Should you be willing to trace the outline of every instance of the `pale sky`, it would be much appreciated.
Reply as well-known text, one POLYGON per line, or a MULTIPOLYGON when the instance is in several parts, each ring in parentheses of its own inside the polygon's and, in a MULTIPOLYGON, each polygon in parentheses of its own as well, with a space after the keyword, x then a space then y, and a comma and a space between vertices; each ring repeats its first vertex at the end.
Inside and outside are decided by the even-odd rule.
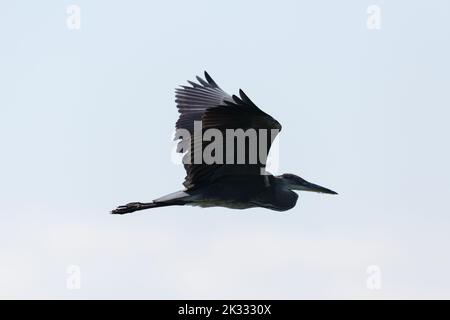
POLYGON ((449 256, 450 230, 450 154, 448 146, 450 109, 450 2, 445 0, 411 1, 174 1, 22 1, 3 2, 0 13, 0 148, 1 231, 0 236, 0 298, 127 298, 152 299, 245 298, 249 299, 354 298, 362 299, 399 298, 450 298, 449 256), (237 211, 221 208, 170 207, 121 216, 107 214, 115 206, 133 201, 147 201, 183 188, 184 168, 171 162, 172 135, 178 114, 174 102, 174 88, 206 70, 227 93, 236 93, 241 87, 258 106, 281 122, 279 173, 290 172, 339 192, 338 196, 301 193, 296 208, 283 213, 259 209, 237 211), (70 4, 80 7, 80 30, 69 30, 66 9, 70 4), (380 29, 369 29, 367 7, 377 5, 381 12, 380 29), (374 275, 366 271, 376 265, 377 286, 369 286, 374 275))

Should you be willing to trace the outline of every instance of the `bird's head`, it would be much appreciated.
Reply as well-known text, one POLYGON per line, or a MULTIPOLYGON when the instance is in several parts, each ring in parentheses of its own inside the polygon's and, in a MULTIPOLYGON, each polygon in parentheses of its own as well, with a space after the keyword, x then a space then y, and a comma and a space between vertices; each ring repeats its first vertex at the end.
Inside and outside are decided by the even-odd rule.
POLYGON ((337 194, 336 192, 321 186, 311 183, 296 175, 292 174, 284 174, 276 177, 281 180, 281 181, 288 189, 295 190, 308 191, 322 193, 333 194, 337 194))

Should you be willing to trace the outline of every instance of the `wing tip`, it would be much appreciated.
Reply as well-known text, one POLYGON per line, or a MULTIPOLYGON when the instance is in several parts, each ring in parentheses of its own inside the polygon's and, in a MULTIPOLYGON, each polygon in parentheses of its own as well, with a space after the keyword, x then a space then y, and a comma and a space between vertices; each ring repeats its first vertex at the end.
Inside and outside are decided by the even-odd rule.
POLYGON ((205 78, 209 84, 216 88, 218 88, 218 85, 216 83, 205 69, 204 74, 205 78))
POLYGON ((187 80, 187 82, 192 86, 190 87, 184 85, 180 85, 181 88, 176 88, 178 89, 197 88, 209 88, 220 89, 220 88, 217 84, 212 78, 206 70, 204 72, 204 79, 199 76, 195 77, 198 82, 199 83, 193 82, 195 81, 187 80))
POLYGON ((212 78, 206 70, 204 70, 204 76, 208 83, 212 88, 219 88, 219 86, 217 84, 212 78))
POLYGON ((239 94, 241 98, 241 100, 242 100, 246 103, 253 107, 257 107, 245 93, 240 87, 239 92, 239 94))

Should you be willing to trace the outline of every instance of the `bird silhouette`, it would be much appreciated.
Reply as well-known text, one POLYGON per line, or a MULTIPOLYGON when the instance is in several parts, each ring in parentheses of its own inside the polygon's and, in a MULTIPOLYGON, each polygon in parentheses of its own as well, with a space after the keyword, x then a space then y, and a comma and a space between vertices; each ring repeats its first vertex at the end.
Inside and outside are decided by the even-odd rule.
POLYGON ((331 194, 338 194, 331 190, 309 182, 295 174, 272 175, 265 170, 267 155, 274 139, 281 129, 280 123, 255 105, 241 89, 238 96, 228 94, 219 87, 205 70, 204 79, 196 76, 198 82, 188 81, 191 86, 181 86, 175 90, 175 101, 180 115, 176 124, 178 144, 177 151, 184 154, 183 162, 186 173, 183 190, 172 193, 149 202, 132 202, 118 207, 110 213, 117 214, 124 214, 140 210, 168 206, 181 206, 186 205, 204 207, 224 207, 234 209, 244 209, 258 207, 279 211, 285 211, 295 207, 299 196, 295 191, 308 191, 331 194), (205 139, 208 132, 209 139, 205 139))

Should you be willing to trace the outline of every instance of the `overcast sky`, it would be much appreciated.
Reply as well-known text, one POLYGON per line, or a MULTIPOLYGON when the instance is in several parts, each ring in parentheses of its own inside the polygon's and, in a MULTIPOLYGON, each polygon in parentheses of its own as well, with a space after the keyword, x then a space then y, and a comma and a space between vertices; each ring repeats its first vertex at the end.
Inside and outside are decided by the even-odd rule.
POLYGON ((0 201, 0 298, 259 298, 272 299, 321 298, 450 298, 449 256, 450 234, 449 106, 450 66, 450 2, 445 0, 411 1, 157 1, 10 1, 1 4, 0 19, 0 201), (220 86, 231 94, 242 88, 257 105, 275 117, 284 126, 280 136, 279 173, 288 172, 337 191, 339 196, 301 193, 296 208, 283 213, 259 209, 237 211, 221 208, 168 207, 121 216, 107 214, 117 205, 133 201, 148 201, 181 188, 185 170, 171 161, 172 136, 177 115, 174 100, 174 88, 201 73, 206 69, 220 86), (80 8, 80 30, 75 16, 80 8))

